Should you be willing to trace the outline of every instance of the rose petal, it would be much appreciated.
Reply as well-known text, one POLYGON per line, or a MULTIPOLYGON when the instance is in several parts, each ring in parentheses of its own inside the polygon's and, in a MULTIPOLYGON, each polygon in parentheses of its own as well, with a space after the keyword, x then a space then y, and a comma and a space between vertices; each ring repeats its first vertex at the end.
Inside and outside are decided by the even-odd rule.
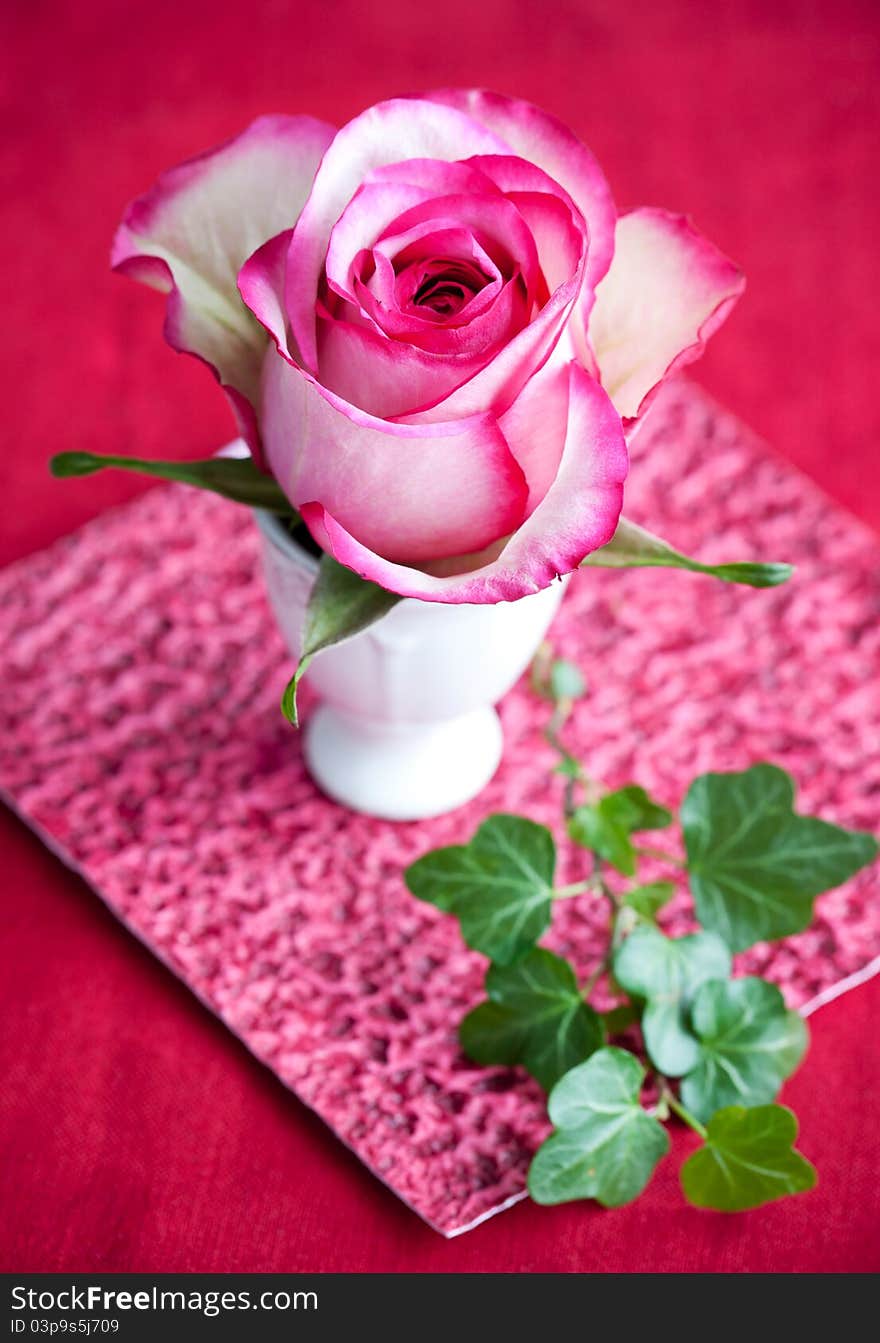
POLYGON ((405 417, 407 423, 426 423, 459 415, 470 415, 489 408, 498 415, 509 407, 527 383, 550 357, 571 315, 574 304, 582 290, 584 272, 587 259, 587 239, 565 203, 557 196, 534 193, 528 196, 527 208, 533 227, 542 239, 542 245, 555 255, 560 274, 570 265, 569 277, 551 293, 547 302, 526 326, 506 344, 485 367, 445 398, 405 417))
POLYGON ((349 201, 370 172, 392 161, 427 158, 455 161, 472 155, 510 152, 506 143, 461 112, 427 101, 396 99, 374 105, 339 131, 322 161, 309 198, 294 232, 286 282, 286 307, 295 341, 306 366, 315 372, 317 365, 315 302, 331 230, 349 201))
POLYGON ((471 160, 517 208, 529 227, 548 289, 550 293, 572 275, 583 250, 585 236, 589 247, 589 231, 584 217, 568 193, 552 178, 540 168, 517 157, 496 155, 478 157, 471 160), (550 214, 544 208, 547 197, 554 198, 564 206, 569 215, 562 213, 557 205, 550 214), (559 228, 559 220, 565 221, 566 227, 559 228))
POLYGON ((355 301, 352 268, 356 258, 370 249, 390 222, 406 210, 424 200, 424 194, 420 188, 409 184, 389 183, 365 183, 355 194, 331 230, 325 264, 326 279, 331 288, 342 297, 355 301))
MULTIPOLYGON (((495 344, 472 351, 465 346, 461 353, 445 351, 433 352, 418 345, 391 338, 366 326, 336 318, 318 318, 318 357, 321 384, 339 397, 371 415, 385 419, 412 414, 424 406, 443 400, 482 370, 497 348, 498 336, 495 344)), ((498 310, 497 321, 503 330, 512 320, 510 303, 498 310)), ((438 336, 456 335, 440 330, 438 336)), ((493 307, 490 319, 496 315, 493 307)))
POLYGON ((423 193, 423 199, 459 194, 499 194, 498 188, 480 167, 480 156, 472 155, 459 161, 449 161, 444 159, 422 158, 394 161, 378 166, 365 180, 370 183, 398 183, 420 188, 423 193))
MULTIPOLYGON (((368 413, 387 419, 415 418, 425 406, 431 408, 425 422, 449 418, 441 413, 452 395, 481 375, 526 326, 528 307, 523 283, 517 278, 503 286, 491 305, 467 324, 456 327, 431 326, 414 318, 399 318, 399 335, 392 338, 368 324, 319 314, 318 335, 320 382, 329 390, 368 413)), ((473 414, 485 413, 492 406, 479 404, 477 395, 473 414)), ((394 332, 394 319, 384 322, 378 313, 376 320, 394 332)))
POLYGON ((502 278, 524 277, 523 303, 527 314, 544 285, 534 241, 521 213, 483 178, 490 190, 491 196, 436 197, 403 211, 377 236, 376 229, 389 202, 396 204, 402 199, 398 185, 374 186, 355 197, 332 232, 326 268, 328 284, 333 292, 357 309, 348 313, 328 299, 323 315, 357 323, 421 345, 421 336, 427 336, 426 348, 454 353, 464 346, 474 353, 488 342, 476 332, 438 344, 431 332, 438 326, 462 326, 487 307, 502 290, 502 278), (498 282, 488 294, 481 290, 459 314, 438 324, 436 313, 400 309, 397 271, 421 259, 445 258, 463 260, 483 273, 487 286, 493 280, 498 282), (375 245, 369 248, 359 246, 372 235, 375 245))
POLYGON ((525 279, 531 297, 538 288, 540 268, 536 243, 528 226, 518 208, 501 194, 495 195, 465 195, 432 198, 405 211, 392 222, 377 239, 373 250, 392 260, 442 229, 465 229, 489 256, 499 272, 508 276, 518 269, 525 279))
POLYGON ((453 195, 501 195, 500 191, 485 173, 464 163, 417 159, 384 165, 368 174, 332 228, 325 265, 326 275, 331 288, 345 297, 352 298, 350 268, 353 258, 363 251, 368 251, 394 220, 407 209, 419 203, 453 195))
POLYGON ((545 588, 559 575, 572 571, 585 556, 611 539, 619 519, 628 460, 620 420, 603 389, 575 362, 540 374, 522 394, 529 401, 501 420, 515 454, 531 469, 536 482, 565 440, 556 474, 544 498, 494 559, 469 572, 442 576, 393 562, 370 547, 358 529, 347 527, 319 495, 301 504, 301 513, 314 538, 341 563, 393 592, 430 601, 462 603, 489 603, 520 598, 545 588), (527 437, 542 425, 542 440, 538 445, 527 437))
POLYGON ((567 191, 586 220, 590 238, 590 251, 585 277, 585 287, 591 292, 606 273, 613 255, 616 212, 608 184, 596 159, 581 141, 558 119, 530 103, 483 90, 442 89, 423 96, 444 105, 458 109, 502 138, 518 157, 541 168, 567 191))
POLYGON ((525 476, 529 491, 525 512, 525 517, 530 517, 549 492, 557 476, 565 447, 569 406, 567 362, 552 373, 547 365, 524 389, 500 419, 501 427, 515 457, 525 476))
MULTIPOLYGON (((423 338, 429 339, 437 325, 449 330, 465 326, 482 313, 497 299, 505 283, 496 265, 470 233, 460 229, 449 229, 421 238, 427 255, 422 264, 415 260, 398 276, 391 261, 380 252, 361 253, 373 268, 373 273, 366 282, 356 275, 354 281, 354 294, 362 313, 377 327, 393 337, 403 337, 418 345, 423 338), (446 315, 429 307, 423 309, 406 299, 411 279, 421 265, 429 268, 436 256, 456 260, 482 277, 482 287, 455 313, 446 315)), ((524 306, 527 302, 524 282, 520 282, 524 306)))
POLYGON ((292 358, 287 339, 287 326, 283 306, 284 281, 292 231, 288 229, 269 239, 248 258, 239 272, 237 285, 240 296, 247 307, 274 341, 280 352, 288 359, 292 358))
POLYGON ((635 417, 644 411, 653 393, 671 372, 699 357, 709 337, 719 328, 744 288, 744 278, 738 268, 692 227, 685 217, 654 208, 640 208, 618 219, 616 251, 610 272, 599 288, 589 325, 589 339, 606 389, 622 417, 635 417))
POLYGON ((529 300, 535 299, 541 288, 541 273, 535 240, 516 205, 498 193, 492 195, 436 196, 404 211, 376 239, 372 252, 389 260, 435 254, 430 239, 442 231, 465 231, 489 258, 497 272, 508 276, 519 270, 527 285, 529 300))
POLYGON ((220 147, 163 173, 153 187, 129 206, 112 245, 113 266, 169 294, 165 332, 173 348, 198 355, 215 370, 221 382, 235 389, 251 402, 257 390, 265 337, 240 300, 235 281, 243 261, 269 238, 295 223, 308 196, 320 159, 336 133, 333 127, 308 117, 267 116, 259 118, 239 136, 220 147))
POLYGON ((272 351, 267 356, 263 378, 262 425, 267 457, 276 479, 296 507, 318 500, 369 546, 400 562, 417 563, 481 549, 520 525, 528 493, 526 483, 497 422, 488 414, 429 427, 394 426, 363 413, 318 385, 313 378, 272 351))
MULTIPOLYGON (((322 384, 352 404, 384 418, 412 415, 424 408, 437 408, 432 419, 480 413, 490 408, 499 392, 509 401, 541 360, 532 353, 550 339, 559 304, 528 326, 529 338, 515 347, 493 378, 471 398, 467 409, 445 413, 445 401, 455 389, 471 382, 499 350, 508 345, 523 327, 540 274, 538 256, 532 235, 518 208, 491 186, 489 194, 431 198, 404 211, 380 234, 372 253, 391 261, 441 247, 440 236, 465 231, 506 274, 523 273, 526 284, 525 294, 516 286, 507 287, 492 308, 459 333, 435 328, 426 338, 424 321, 411 319, 418 346, 405 342, 405 323, 398 323, 395 341, 363 324, 348 319, 344 308, 318 317, 317 374, 322 384)), ((573 229, 570 212, 555 196, 547 195, 530 208, 536 213, 557 212, 556 231, 562 236, 573 229)), ((354 199, 348 210, 370 210, 370 198, 390 188, 385 183, 354 199)), ((338 281, 344 272, 340 256, 333 267, 338 281)), ((381 327, 380 316, 363 309, 381 327)), ((576 236, 583 250, 583 235, 576 236)), ((378 199, 373 210, 382 209, 378 199)))

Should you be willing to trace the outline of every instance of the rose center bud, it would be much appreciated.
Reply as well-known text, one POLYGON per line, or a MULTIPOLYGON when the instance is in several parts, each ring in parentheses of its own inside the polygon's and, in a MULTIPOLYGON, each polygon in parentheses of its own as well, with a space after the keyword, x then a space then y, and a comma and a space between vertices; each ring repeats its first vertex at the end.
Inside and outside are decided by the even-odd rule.
POLYGON ((436 258, 411 264, 399 273, 396 283, 397 299, 402 310, 427 309, 442 317, 456 315, 491 279, 475 264, 453 258, 436 258))

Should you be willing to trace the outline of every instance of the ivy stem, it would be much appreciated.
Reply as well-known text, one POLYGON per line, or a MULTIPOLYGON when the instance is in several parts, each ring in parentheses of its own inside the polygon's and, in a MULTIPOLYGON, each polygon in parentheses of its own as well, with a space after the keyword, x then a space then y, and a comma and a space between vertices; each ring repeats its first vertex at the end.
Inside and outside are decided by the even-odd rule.
POLYGON ((675 867, 685 870, 687 865, 684 861, 667 852, 660 849, 648 846, 635 848, 636 855, 640 857, 657 859, 665 862, 675 867))
MULTIPOLYGON (((543 730, 544 738, 557 754, 561 761, 573 767, 575 773, 566 778, 564 794, 564 816, 569 820, 576 810, 576 787, 580 785, 589 801, 594 801, 599 791, 596 784, 569 752, 561 738, 560 733, 572 711, 573 703, 570 698, 561 698, 556 701, 550 718, 543 730)), ((553 651, 548 643, 541 645, 532 667, 532 684, 537 693, 547 696, 541 684, 548 673, 553 651)))
POLYGON ((562 761, 572 763, 576 770, 576 776, 567 776, 565 784, 563 810, 566 819, 571 819, 576 809, 576 788, 579 783, 588 793, 592 786, 581 765, 572 758, 558 734, 571 713, 571 700, 561 700, 555 706, 550 719, 544 729, 544 737, 562 761))
POLYGON ((600 882, 596 879, 595 875, 591 875, 588 879, 575 883, 554 889, 552 893, 554 899, 563 898, 568 898, 580 895, 590 891, 595 891, 601 889, 600 882))
POLYGON ((610 950, 600 961, 585 983, 582 993, 585 1000, 588 1000, 591 993, 604 974, 611 969, 613 959, 610 950))
POLYGON ((665 1102, 674 1113, 689 1127, 705 1140, 708 1136, 707 1129, 678 1099, 672 1091, 664 1077, 661 1081, 660 1099, 665 1102))
POLYGON ((614 956, 620 941, 619 927, 620 923, 621 902, 602 875, 600 855, 594 854, 591 880, 594 889, 598 889, 609 903, 611 912, 608 949, 600 962, 589 977, 583 989, 583 995, 586 1000, 602 976, 612 968, 614 956))

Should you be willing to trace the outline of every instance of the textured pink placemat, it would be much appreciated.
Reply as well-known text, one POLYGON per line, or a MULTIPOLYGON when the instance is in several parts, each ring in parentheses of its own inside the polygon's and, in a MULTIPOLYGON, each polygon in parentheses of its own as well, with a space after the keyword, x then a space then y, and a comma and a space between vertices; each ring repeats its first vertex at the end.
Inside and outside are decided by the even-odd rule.
MULTIPOLYGON (((503 703, 506 755, 497 776, 476 802, 434 822, 401 825, 355 816, 320 796, 303 772, 298 737, 279 717, 278 698, 290 668, 263 596, 254 524, 244 510, 182 487, 160 488, 0 574, 0 785, 5 798, 194 992, 410 1206, 445 1235, 459 1232, 521 1196, 529 1155, 546 1131, 540 1092, 517 1071, 474 1068, 456 1050, 455 1023, 480 994, 484 962, 461 947, 454 922, 407 896, 400 871, 429 847, 467 839, 485 813, 519 809, 558 828, 561 780, 547 780, 553 757, 539 735, 547 711, 522 684, 503 703)), ((592 692, 579 706, 567 735, 594 775, 613 785, 636 779, 673 804, 694 773, 772 759, 794 772, 804 807, 848 825, 876 829, 880 812, 880 548, 873 537, 690 385, 681 383, 663 395, 635 446, 626 512, 707 559, 791 559, 800 566, 793 582, 777 591, 751 592, 682 573, 590 571, 576 577, 551 634, 560 652, 585 668, 592 692)), ((809 1008, 850 977, 866 974, 880 951, 880 905, 874 873, 820 899, 814 928, 778 946, 753 949, 741 963, 779 981, 791 1003, 809 1008)), ((603 933, 603 908, 586 899, 562 904, 551 941, 589 972, 603 933)), ((680 899, 671 909, 670 928, 687 924, 680 899)))

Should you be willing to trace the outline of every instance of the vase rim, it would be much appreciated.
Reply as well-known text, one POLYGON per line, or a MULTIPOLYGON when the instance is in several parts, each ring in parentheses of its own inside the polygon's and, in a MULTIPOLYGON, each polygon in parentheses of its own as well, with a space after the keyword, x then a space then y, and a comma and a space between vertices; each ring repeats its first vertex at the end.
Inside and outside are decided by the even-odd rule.
POLYGON ((278 515, 267 510, 254 508, 252 512, 257 525, 266 539, 270 543, 292 562, 311 575, 317 574, 318 560, 301 546, 293 537, 278 515))

